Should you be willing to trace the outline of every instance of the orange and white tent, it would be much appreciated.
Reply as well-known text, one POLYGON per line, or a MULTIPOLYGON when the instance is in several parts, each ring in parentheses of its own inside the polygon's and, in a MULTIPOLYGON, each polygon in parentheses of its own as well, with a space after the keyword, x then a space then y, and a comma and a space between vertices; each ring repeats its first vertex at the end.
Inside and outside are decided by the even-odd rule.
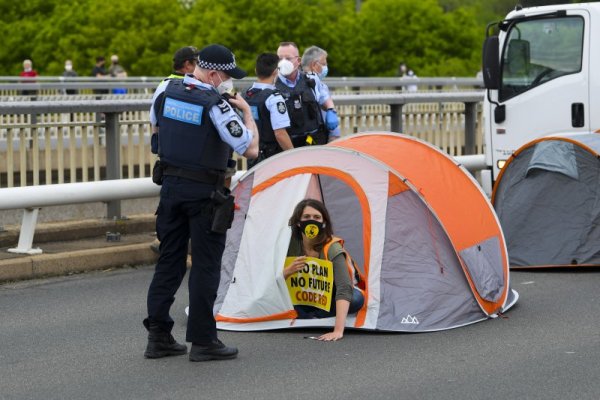
POLYGON ((372 133, 352 136, 327 145, 302 148, 284 152, 262 162, 242 176, 233 190, 237 207, 233 224, 228 234, 215 310, 219 329, 244 330, 334 326, 334 318, 318 319, 297 319, 282 272, 291 236, 288 221, 296 204, 304 198, 316 198, 324 202, 330 214, 335 235, 345 239, 345 247, 363 270, 366 277, 366 300, 362 309, 347 319, 347 326, 361 329, 395 331, 430 331, 454 328, 490 318, 512 306, 519 296, 509 288, 509 269, 504 238, 494 211, 486 197, 470 174, 453 159, 429 144, 408 136, 389 133, 372 133))

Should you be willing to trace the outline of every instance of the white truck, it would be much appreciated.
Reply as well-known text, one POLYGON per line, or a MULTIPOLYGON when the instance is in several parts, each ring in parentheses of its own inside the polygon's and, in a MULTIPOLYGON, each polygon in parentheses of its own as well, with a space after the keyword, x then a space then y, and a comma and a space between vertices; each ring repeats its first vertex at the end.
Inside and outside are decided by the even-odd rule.
POLYGON ((484 130, 486 147, 485 156, 487 170, 482 171, 482 181, 484 188, 495 180, 508 157, 521 146, 539 137, 556 134, 600 132, 600 3, 582 3, 528 8, 516 8, 502 21, 488 25, 483 50, 483 78, 487 93, 484 103, 484 130))

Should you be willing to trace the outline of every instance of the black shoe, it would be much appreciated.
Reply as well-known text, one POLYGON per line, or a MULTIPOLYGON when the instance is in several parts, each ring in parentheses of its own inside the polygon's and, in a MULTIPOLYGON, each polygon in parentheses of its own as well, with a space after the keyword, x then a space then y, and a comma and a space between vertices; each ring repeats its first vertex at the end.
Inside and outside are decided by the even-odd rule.
POLYGON ((175 356, 182 355, 187 353, 187 346, 177 343, 170 333, 162 332, 156 332, 150 331, 148 337, 148 344, 143 357, 153 359, 171 356, 175 356))
POLYGON ((214 360, 223 360, 236 358, 238 353, 238 349, 234 347, 228 347, 219 340, 218 339, 209 344, 199 344, 193 343, 189 355, 189 360, 194 362, 214 360))

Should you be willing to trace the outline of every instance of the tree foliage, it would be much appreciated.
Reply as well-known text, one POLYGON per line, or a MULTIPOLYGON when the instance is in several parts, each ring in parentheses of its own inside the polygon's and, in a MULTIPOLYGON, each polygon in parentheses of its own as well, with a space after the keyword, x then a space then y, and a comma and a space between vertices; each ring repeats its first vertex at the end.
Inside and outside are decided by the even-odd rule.
POLYGON ((0 75, 17 75, 25 58, 32 59, 36 70, 43 75, 61 75, 65 59, 73 60, 74 67, 82 77, 90 74, 96 57, 117 54, 130 76, 162 76, 170 72, 173 52, 186 44, 201 47, 211 43, 221 43, 233 50, 240 65, 252 74, 256 55, 266 51, 275 51, 280 41, 295 41, 301 50, 314 44, 329 51, 330 74, 340 76, 391 76, 397 73, 399 63, 404 60, 419 76, 473 76, 479 68, 481 47, 487 21, 502 18, 512 7, 514 0, 362 0, 359 12, 355 0, 128 0, 124 2, 112 0, 28 0, 14 1, 0 0, 0 33, 4 42, 0 49, 0 75))

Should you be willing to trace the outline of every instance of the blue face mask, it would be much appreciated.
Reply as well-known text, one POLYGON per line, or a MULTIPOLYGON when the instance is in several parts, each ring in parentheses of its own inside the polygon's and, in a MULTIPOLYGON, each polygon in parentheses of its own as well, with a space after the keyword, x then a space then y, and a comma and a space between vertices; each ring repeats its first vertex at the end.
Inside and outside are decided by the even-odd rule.
POLYGON ((328 73, 328 66, 326 65, 324 66, 322 66, 322 71, 319 73, 318 74, 319 78, 322 79, 326 77, 328 73))

